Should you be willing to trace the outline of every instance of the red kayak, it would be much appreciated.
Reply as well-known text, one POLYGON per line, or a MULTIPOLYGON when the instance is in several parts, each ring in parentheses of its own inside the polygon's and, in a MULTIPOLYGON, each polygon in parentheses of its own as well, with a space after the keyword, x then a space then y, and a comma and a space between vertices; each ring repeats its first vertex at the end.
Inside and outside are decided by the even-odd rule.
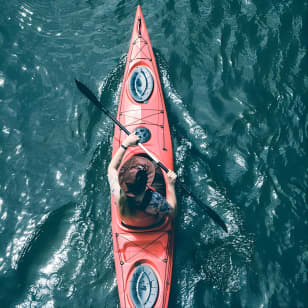
MULTIPOLYGON (((133 228, 123 224, 119 215, 118 209, 111 195, 112 227, 114 256, 118 289, 121 308, 166 308, 168 304, 171 282, 173 259, 174 231, 172 218, 166 217, 159 226, 133 228)), ((171 138, 161 85, 155 59, 147 30, 140 6, 138 6, 135 19, 126 65, 117 115, 117 120, 131 132, 135 131, 141 138, 143 145, 161 161, 168 169, 173 170, 173 155, 171 138)), ((113 141, 113 156, 127 135, 116 126, 113 141)), ((141 148, 136 146, 128 148, 123 159, 122 164, 134 155, 144 153, 141 148)), ((165 186, 167 177, 164 172, 165 186)))

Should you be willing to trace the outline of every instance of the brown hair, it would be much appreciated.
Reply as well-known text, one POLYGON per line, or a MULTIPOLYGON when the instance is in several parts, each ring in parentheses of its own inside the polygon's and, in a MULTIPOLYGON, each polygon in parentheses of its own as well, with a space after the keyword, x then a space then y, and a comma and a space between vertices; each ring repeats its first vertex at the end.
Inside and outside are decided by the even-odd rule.
POLYGON ((119 206, 120 214, 122 217, 131 217, 135 216, 137 211, 136 206, 137 208, 135 198, 127 196, 124 192, 121 191, 119 202, 119 206))

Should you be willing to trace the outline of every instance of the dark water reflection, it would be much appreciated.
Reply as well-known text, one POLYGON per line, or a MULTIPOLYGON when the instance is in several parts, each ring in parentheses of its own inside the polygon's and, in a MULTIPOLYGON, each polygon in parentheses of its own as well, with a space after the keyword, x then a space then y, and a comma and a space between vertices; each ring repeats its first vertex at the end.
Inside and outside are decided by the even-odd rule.
MULTIPOLYGON (((307 1, 199 1, 170 1, 141 2, 159 68, 173 137, 176 169, 181 178, 226 220, 229 230, 228 235, 214 225, 201 209, 178 189, 179 216, 177 220, 173 278, 170 307, 238 307, 307 308, 307 267, 308 261, 306 204, 307 180, 307 64, 307 1)), ((0 307, 119 307, 114 267, 111 236, 109 194, 106 172, 111 155, 112 123, 75 89, 74 78, 80 79, 96 92, 109 110, 116 112, 129 42, 137 1, 62 1, 44 2, 26 1, 1 2, 0 37, 0 307)))

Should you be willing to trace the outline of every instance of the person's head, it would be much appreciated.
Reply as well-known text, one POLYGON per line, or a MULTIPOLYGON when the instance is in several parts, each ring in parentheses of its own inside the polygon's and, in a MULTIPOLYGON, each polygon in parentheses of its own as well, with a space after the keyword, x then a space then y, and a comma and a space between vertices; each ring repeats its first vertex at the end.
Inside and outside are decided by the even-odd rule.
POLYGON ((124 163, 120 168, 118 177, 120 186, 122 190, 127 196, 131 197, 135 197, 145 191, 146 186, 151 186, 155 176, 155 168, 152 162, 148 159, 142 156, 135 155, 124 163))
POLYGON ((119 181, 121 188, 121 194, 119 202, 120 214, 123 216, 134 216, 136 213, 138 207, 142 202, 147 186, 151 185, 153 181, 155 173, 155 169, 152 163, 147 159, 143 157, 139 156, 134 156, 124 164, 121 168, 119 172, 119 181))

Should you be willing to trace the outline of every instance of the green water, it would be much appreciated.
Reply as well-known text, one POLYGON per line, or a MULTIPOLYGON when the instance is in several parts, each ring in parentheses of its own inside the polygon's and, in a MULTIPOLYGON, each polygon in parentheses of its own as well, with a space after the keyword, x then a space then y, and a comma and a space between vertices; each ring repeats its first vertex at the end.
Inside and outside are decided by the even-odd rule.
POLYGON ((0 5, 0 302, 0 308, 13 307, 119 307, 112 250, 110 200, 106 172, 111 157, 112 123, 77 91, 73 78, 83 81, 98 95, 106 108, 115 113, 137 4, 141 5, 157 61, 173 138, 176 170, 182 180, 227 222, 229 235, 217 227, 196 204, 178 188, 177 193, 179 208, 177 220, 173 277, 169 307, 174 308, 308 308, 307 268, 308 264, 307 174, 308 160, 307 136, 308 122, 307 112, 308 62, 307 53, 308 1, 195 0, 143 1, 69 1, 1 0, 0 5))

